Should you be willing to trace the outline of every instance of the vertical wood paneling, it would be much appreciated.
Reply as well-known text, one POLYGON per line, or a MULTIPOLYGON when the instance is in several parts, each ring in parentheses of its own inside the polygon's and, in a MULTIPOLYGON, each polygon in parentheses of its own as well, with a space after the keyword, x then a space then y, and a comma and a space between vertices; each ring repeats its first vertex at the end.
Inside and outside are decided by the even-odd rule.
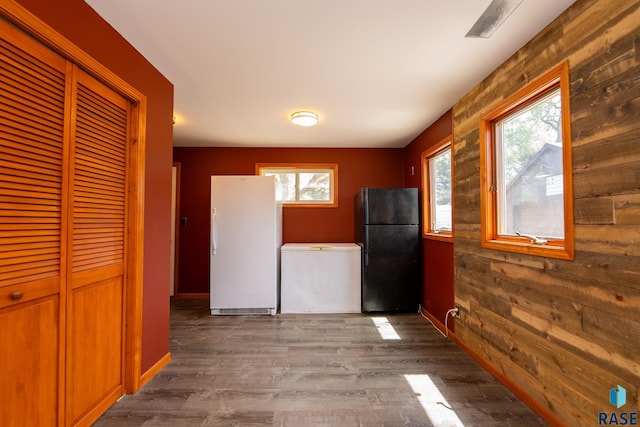
POLYGON ((455 206, 454 219, 456 272, 455 276, 456 300, 462 307, 462 319, 456 322, 456 335, 562 422, 577 426, 597 425, 597 412, 611 410, 608 400, 608 390, 618 384, 626 388, 628 402, 637 402, 640 379, 640 262, 640 108, 640 1, 578 0, 573 6, 456 104, 453 110, 454 134, 455 206), (480 247, 479 146, 479 116, 536 77, 564 60, 569 60, 575 219, 575 261, 568 261, 505 253, 480 247))

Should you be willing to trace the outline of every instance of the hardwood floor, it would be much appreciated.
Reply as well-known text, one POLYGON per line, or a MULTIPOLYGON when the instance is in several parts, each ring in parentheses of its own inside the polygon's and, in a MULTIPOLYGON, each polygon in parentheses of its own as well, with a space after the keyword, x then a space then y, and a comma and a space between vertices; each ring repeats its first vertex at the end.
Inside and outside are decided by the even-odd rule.
POLYGON ((353 314, 210 317, 207 300, 174 300, 171 305, 171 344, 172 362, 135 395, 124 397, 96 422, 94 426, 256 426, 260 425, 301 427, 308 426, 545 426, 544 422, 453 343, 442 336, 419 314, 376 316, 353 314))

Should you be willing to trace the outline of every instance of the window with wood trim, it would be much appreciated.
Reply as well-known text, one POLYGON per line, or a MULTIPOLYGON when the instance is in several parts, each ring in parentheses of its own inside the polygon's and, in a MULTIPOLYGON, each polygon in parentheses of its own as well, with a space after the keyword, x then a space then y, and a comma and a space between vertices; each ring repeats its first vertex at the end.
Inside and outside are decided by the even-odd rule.
POLYGON ((337 164, 256 164, 256 175, 275 176, 276 182, 276 199, 282 202, 284 206, 305 207, 336 207, 338 199, 337 195, 338 169, 337 164))
POLYGON ((554 68, 507 99, 480 119, 481 161, 481 242, 483 247, 562 259, 573 259, 573 209, 569 100, 569 70, 566 62, 554 68))
POLYGON ((423 227, 423 237, 440 240, 450 240, 452 236, 452 156, 451 135, 422 153, 422 181, 423 197, 422 201, 423 227))

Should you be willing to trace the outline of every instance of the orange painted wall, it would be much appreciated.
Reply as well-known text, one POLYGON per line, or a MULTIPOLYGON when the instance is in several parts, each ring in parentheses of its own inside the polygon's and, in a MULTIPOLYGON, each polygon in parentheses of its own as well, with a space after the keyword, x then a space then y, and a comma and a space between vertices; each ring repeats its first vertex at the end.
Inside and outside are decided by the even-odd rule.
POLYGON ((180 163, 180 208, 179 217, 187 217, 187 226, 179 226, 179 263, 178 294, 209 292, 209 263, 208 251, 209 237, 210 175, 254 175, 256 163, 338 163, 338 208, 283 208, 283 239, 284 243, 301 242, 353 242, 355 237, 355 194, 363 187, 404 187, 404 149, 338 149, 274 148, 199 148, 175 147, 173 160, 180 163))
MULTIPOLYGON (((422 306, 437 319, 444 323, 447 310, 454 306, 454 263, 453 242, 444 242, 423 238, 423 297, 422 306)), ((421 163, 421 154, 430 147, 452 134, 452 112, 449 110, 406 147, 405 181, 407 186, 419 188, 420 198, 422 204, 421 163), (414 171, 411 175, 412 166, 414 171)))
POLYGON ((142 372, 146 371, 168 353, 169 335, 169 268, 171 180, 173 95, 173 85, 163 76, 91 8, 82 0, 16 0, 25 8, 145 95, 148 101, 145 191, 143 305, 142 372))

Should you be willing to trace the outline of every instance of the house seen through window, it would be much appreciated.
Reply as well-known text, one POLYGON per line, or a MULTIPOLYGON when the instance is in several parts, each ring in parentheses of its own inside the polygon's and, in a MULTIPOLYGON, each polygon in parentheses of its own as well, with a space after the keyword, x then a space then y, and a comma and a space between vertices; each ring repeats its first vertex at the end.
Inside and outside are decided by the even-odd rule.
POLYGON ((337 206, 337 165, 329 164, 300 165, 296 164, 258 164, 256 168, 259 175, 268 176, 274 176, 276 181, 276 198, 286 206, 337 206))
POLYGON ((505 235, 529 234, 542 238, 564 238, 564 212, 561 111, 559 89, 555 89, 544 97, 516 112, 507 116, 496 123, 495 128, 497 143, 496 147, 498 183, 497 193, 502 197, 497 198, 498 210, 498 234, 505 235))
POLYGON ((501 103, 481 119, 480 128, 481 142, 481 165, 482 245, 492 248, 565 259, 573 259, 573 214, 571 176, 571 155, 568 102, 569 94, 569 81, 568 65, 564 62, 501 103))

